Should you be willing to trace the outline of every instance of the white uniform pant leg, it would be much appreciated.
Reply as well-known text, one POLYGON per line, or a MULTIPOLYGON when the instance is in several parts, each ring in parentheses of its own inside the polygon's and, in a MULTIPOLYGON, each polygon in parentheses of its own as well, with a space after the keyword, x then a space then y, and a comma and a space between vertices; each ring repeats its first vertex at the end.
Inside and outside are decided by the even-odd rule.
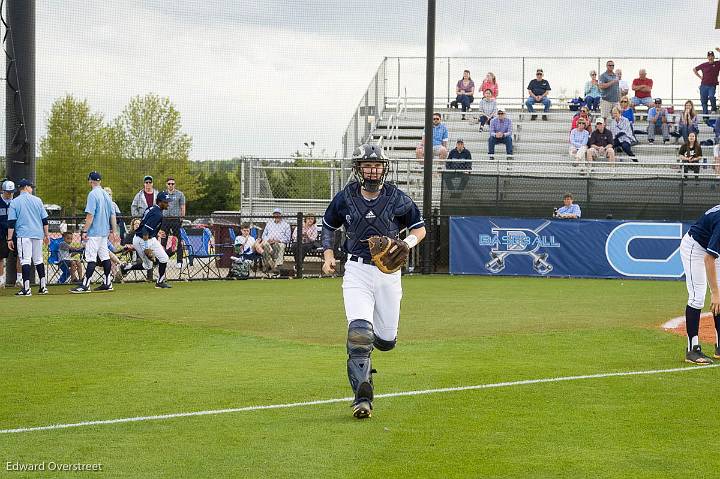
POLYGON ((373 289, 373 270, 377 269, 372 265, 363 264, 351 261, 345 262, 345 272, 343 278, 343 296, 347 321, 349 323, 354 320, 361 319, 372 323, 375 304, 375 299, 373 289))
POLYGON ((43 263, 43 246, 42 239, 28 238, 17 238, 17 243, 16 248, 20 261, 21 265, 29 265, 33 264, 38 265, 43 263))
POLYGON ((149 259, 147 257, 144 252, 145 249, 151 249, 155 255, 156 259, 161 263, 168 263, 169 258, 161 244, 156 238, 151 238, 146 241, 136 235, 133 239, 133 245, 137 254, 139 259, 141 260, 145 269, 149 270, 153 268, 153 262, 149 259))
MULTIPOLYGON (((704 262, 706 251, 703 247, 687 234, 682 239, 680 247, 681 258, 684 270, 688 295, 688 305, 693 308, 702 309, 704 305, 707 286, 707 280, 704 262)), ((718 261, 715 261, 716 271, 718 268, 718 261)))
POLYGON ((373 318, 374 331, 376 336, 385 341, 394 341, 397 336, 400 312, 400 307, 402 295, 401 275, 400 271, 390 274, 383 273, 377 268, 373 267, 375 280, 375 302, 373 318))
POLYGON ((107 237, 101 237, 88 237, 85 247, 85 252, 84 257, 86 262, 96 262, 99 258, 100 262, 110 259, 107 243, 107 237))

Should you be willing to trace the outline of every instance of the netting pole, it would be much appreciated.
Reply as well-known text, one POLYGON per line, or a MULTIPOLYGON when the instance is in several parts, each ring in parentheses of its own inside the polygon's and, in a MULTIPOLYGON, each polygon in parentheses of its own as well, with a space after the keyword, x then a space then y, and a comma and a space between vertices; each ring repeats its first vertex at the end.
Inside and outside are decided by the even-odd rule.
MULTIPOLYGON (((432 180, 433 158, 433 129, 432 120, 434 105, 434 80, 436 1, 428 0, 427 29, 426 81, 424 130, 425 134, 424 143, 424 165, 423 216, 428 222, 432 215, 432 180)), ((431 274, 431 261, 432 248, 431 241, 424 241, 423 246, 423 259, 422 274, 431 274)))
POLYGON ((296 270, 296 278, 301 279, 303 276, 303 263, 304 259, 303 242, 303 224, 304 220, 302 212, 298 212, 297 215, 296 238, 295 244, 296 250, 295 254, 296 270))

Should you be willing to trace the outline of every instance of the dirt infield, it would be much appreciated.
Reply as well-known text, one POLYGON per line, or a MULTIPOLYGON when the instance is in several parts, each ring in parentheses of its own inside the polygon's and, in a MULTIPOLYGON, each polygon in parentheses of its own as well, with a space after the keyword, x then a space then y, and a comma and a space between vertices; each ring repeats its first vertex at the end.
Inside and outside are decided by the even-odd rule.
MULTIPOLYGON (((716 337, 713 317, 711 313, 705 313, 701 315, 699 335, 701 341, 714 344, 716 337)), ((661 327, 665 330, 672 333, 684 336, 686 336, 685 317, 677 317, 665 322, 661 327)))

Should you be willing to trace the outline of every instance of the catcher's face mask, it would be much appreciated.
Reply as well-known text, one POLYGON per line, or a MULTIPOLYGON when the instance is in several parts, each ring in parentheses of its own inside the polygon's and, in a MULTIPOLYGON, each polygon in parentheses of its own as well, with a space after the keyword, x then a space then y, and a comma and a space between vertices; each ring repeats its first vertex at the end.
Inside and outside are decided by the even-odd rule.
POLYGON ((375 160, 373 161, 358 161, 355 166, 355 174, 363 189, 369 192, 377 192, 384 182, 388 171, 388 162, 385 160, 375 160))

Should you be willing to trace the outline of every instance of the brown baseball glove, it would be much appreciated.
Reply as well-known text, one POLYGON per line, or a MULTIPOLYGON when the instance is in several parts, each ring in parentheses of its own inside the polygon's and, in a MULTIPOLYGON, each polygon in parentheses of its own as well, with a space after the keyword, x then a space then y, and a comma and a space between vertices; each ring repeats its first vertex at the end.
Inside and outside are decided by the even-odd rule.
POLYGON ((373 236, 368 239, 370 252, 374 263, 383 273, 393 273, 401 269, 408 259, 410 247, 404 241, 384 236, 373 236))
POLYGON ((143 250, 144 255, 151 261, 153 261, 155 260, 155 256, 154 251, 150 248, 146 248, 148 249, 143 250))

